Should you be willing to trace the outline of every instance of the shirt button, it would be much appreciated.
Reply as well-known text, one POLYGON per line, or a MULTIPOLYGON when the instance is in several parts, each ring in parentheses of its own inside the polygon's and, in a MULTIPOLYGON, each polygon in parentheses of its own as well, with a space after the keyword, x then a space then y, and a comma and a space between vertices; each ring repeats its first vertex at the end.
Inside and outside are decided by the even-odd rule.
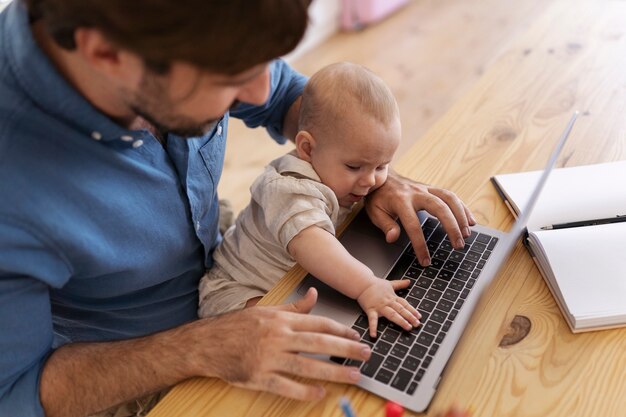
POLYGON ((99 132, 95 131, 91 133, 92 140, 93 139, 98 141, 102 139, 102 134, 99 132))
POLYGON ((127 142, 133 141, 135 139, 132 136, 128 135, 124 135, 120 137, 121 140, 127 142))
POLYGON ((222 131, 222 126, 221 124, 217 126, 217 135, 221 135, 222 131))
POLYGON ((138 140, 132 143, 133 148, 137 148, 141 147, 144 143, 142 140, 138 140))

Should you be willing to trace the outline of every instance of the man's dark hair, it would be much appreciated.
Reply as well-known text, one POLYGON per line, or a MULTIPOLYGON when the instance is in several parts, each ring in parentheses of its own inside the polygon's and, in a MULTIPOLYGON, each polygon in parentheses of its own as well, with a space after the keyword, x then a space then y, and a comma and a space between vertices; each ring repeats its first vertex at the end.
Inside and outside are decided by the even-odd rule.
POLYGON ((80 27, 98 28, 112 42, 139 55, 151 69, 166 73, 171 62, 176 60, 188 62, 208 71, 224 74, 236 74, 282 55, 294 49, 304 34, 308 19, 307 10, 311 0, 25 0, 32 20, 42 20, 48 32, 61 47, 70 50, 75 48, 74 31, 80 27))

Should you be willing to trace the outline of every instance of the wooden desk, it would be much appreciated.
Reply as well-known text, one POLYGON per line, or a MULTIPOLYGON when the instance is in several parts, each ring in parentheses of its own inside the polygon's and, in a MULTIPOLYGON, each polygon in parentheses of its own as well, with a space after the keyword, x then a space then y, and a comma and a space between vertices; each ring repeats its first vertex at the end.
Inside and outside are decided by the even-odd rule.
MULTIPOLYGON (((626 158, 626 1, 595 0, 581 1, 564 0, 555 3, 494 64, 477 84, 405 155, 396 168, 402 174, 455 191, 470 207, 480 223, 504 230, 512 225, 512 217, 488 181, 493 174, 542 168, 573 110, 581 109, 581 115, 557 166, 571 166, 626 158)), ((498 278, 484 296, 453 357, 427 415, 431 416, 453 404, 473 407, 476 416, 581 416, 624 416, 626 412, 626 328, 575 335, 570 332, 542 278, 521 243, 498 278), (524 323, 531 323, 528 334, 523 331, 524 323)), ((358 388, 327 383, 328 397, 319 403, 305 403, 231 387, 221 381, 210 379, 193 379, 179 385, 153 410, 149 417, 202 416, 342 416, 336 402, 341 394, 350 397, 358 416, 382 416, 383 400, 358 388)), ((304 273, 297 268, 288 274, 262 302, 279 303, 297 284, 304 273)))

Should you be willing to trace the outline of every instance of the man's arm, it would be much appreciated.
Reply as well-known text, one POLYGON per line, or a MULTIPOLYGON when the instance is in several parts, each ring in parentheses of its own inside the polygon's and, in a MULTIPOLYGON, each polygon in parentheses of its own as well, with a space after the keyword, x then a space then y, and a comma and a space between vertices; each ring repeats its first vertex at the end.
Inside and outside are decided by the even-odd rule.
POLYGON ((51 355, 44 366, 40 386, 40 398, 47 417, 83 416, 161 389, 193 376, 219 377, 235 385, 250 389, 267 391, 302 400, 322 399, 324 391, 320 385, 306 385, 285 376, 292 375, 351 384, 359 380, 360 374, 357 368, 334 365, 298 355, 297 352, 317 353, 363 360, 369 359, 370 348, 355 341, 360 337, 354 330, 326 318, 306 315, 314 306, 317 296, 315 290, 310 290, 304 298, 293 304, 276 307, 256 307, 221 316, 196 321, 171 330, 132 340, 104 343, 80 343, 63 346, 51 355))
POLYGON ((415 182, 390 171, 388 178, 385 184, 366 198, 366 210, 372 222, 384 232, 388 242, 393 242, 399 237, 400 229, 396 220, 399 219, 408 235, 421 265, 426 266, 430 264, 430 257, 416 212, 423 209, 440 220, 453 246, 458 249, 464 246, 463 238, 469 236, 471 232, 469 226, 477 224, 471 212, 459 198, 452 192, 439 188, 415 182))

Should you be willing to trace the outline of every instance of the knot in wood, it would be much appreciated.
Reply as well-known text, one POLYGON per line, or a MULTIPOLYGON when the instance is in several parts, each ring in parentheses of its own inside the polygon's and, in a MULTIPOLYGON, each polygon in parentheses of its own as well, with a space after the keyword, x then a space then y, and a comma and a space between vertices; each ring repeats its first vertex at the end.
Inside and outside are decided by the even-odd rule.
POLYGON ((531 323, 530 319, 525 316, 516 315, 511 322, 508 328, 506 334, 502 338, 499 344, 499 347, 506 347, 514 345, 518 343, 526 337, 530 331, 531 327, 531 323))

